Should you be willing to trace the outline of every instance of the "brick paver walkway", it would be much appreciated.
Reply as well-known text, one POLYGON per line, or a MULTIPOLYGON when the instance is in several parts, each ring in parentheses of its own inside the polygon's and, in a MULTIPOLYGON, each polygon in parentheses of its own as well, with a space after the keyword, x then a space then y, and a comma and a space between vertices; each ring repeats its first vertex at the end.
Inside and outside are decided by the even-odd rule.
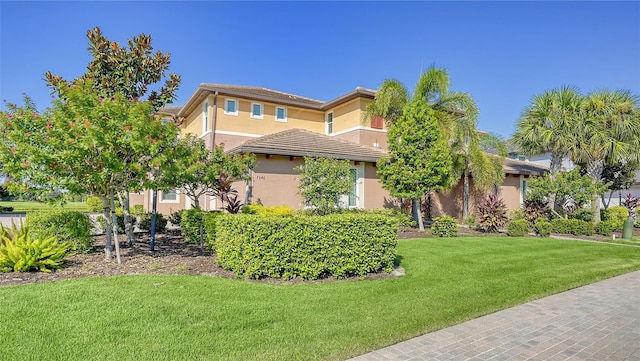
POLYGON ((428 334, 354 358, 353 361, 403 360, 613 360, 640 360, 640 270, 590 285, 547 297, 428 334))

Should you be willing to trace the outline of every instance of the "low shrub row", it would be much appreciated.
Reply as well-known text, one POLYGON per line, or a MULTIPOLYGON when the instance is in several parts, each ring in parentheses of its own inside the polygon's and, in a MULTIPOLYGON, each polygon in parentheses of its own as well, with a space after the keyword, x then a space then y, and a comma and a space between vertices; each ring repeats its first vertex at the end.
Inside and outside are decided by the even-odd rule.
POLYGON ((431 231, 432 235, 440 237, 456 237, 458 230, 457 221, 455 218, 448 216, 444 216, 442 217, 438 217, 434 218, 433 223, 431 227, 431 231))
POLYGON ((589 236, 594 234, 594 227, 592 223, 585 221, 577 219, 570 219, 558 218, 551 221, 552 231, 554 233, 564 234, 581 235, 585 235, 589 236))
POLYGON ((234 271, 238 277, 259 279, 263 277, 316 279, 325 276, 346 277, 354 275, 362 276, 379 270, 392 271, 396 254, 398 223, 396 219, 384 215, 366 214, 342 214, 317 217, 302 216, 292 217, 261 217, 253 215, 221 215, 216 217, 215 244, 219 265, 228 270, 234 271))
POLYGON ((507 229, 507 235, 513 237, 522 237, 528 235, 531 224, 527 220, 523 219, 517 219, 510 222, 507 229))

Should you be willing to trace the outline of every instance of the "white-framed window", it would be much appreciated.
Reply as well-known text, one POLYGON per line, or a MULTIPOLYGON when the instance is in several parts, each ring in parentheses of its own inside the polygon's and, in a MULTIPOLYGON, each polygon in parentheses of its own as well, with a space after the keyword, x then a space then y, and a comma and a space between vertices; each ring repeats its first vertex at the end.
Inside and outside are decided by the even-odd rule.
POLYGON ((263 114, 264 116, 263 109, 264 109, 263 104, 257 103, 252 103, 251 110, 251 118, 259 119, 263 119, 263 114))
POLYGON ((340 206, 346 208, 364 208, 364 183, 365 165, 360 162, 354 162, 349 171, 349 174, 351 183, 351 187, 350 192, 340 197, 340 206))
POLYGON ((326 114, 325 123, 325 130, 326 134, 333 134, 334 130, 334 113, 332 112, 330 112, 326 114))
POLYGON ((281 107, 276 107, 275 110, 275 120, 279 122, 287 122, 287 108, 281 107))
POLYGON ((160 191, 160 202, 163 203, 179 203, 179 190, 177 189, 169 189, 171 190, 164 191, 160 191))
POLYGON ((238 101, 233 99, 225 99, 225 101, 224 114, 237 116, 238 114, 238 101))
POLYGON ((351 167, 350 172, 350 173, 352 188, 348 195, 348 207, 350 208, 359 206, 358 205, 358 174, 357 169, 351 167))
POLYGON ((208 102, 206 102, 203 104, 202 113, 203 111, 202 118, 202 132, 203 134, 207 132, 209 129, 209 125, 208 102))

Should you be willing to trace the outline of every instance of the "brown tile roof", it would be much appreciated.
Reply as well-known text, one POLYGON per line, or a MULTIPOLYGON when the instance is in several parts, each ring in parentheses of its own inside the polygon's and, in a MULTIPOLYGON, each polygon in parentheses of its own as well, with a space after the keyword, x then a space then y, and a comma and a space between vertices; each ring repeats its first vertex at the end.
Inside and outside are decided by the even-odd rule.
POLYGON ((201 84, 199 88, 213 92, 217 91, 229 95, 233 95, 247 97, 262 100, 271 100, 277 102, 293 103, 310 106, 321 106, 325 102, 318 100, 286 93, 262 87, 245 86, 218 84, 201 84))
POLYGON ((386 154, 384 151, 364 146, 359 144, 313 132, 301 129, 292 129, 249 140, 241 145, 230 150, 230 152, 248 152, 260 154, 265 154, 295 156, 319 156, 356 161, 375 162, 377 159, 386 154))
POLYGON ((158 113, 162 114, 173 115, 177 115, 180 111, 182 108, 182 106, 164 106, 166 107, 161 107, 158 111, 158 113))
POLYGON ((541 165, 529 162, 521 161, 509 158, 505 158, 503 168, 505 171, 505 173, 513 174, 532 175, 541 175, 545 173, 549 172, 549 168, 541 165))

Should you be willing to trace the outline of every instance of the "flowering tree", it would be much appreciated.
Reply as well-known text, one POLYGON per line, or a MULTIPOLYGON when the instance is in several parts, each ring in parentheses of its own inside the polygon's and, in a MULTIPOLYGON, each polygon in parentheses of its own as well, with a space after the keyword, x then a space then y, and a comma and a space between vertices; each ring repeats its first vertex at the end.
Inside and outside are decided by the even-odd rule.
MULTIPOLYGON (((74 194, 91 194, 102 198, 108 227, 112 227, 109 200, 110 192, 144 186, 150 169, 155 165, 167 164, 163 158, 163 149, 168 148, 177 136, 178 128, 172 123, 166 124, 154 115, 153 106, 148 102, 140 102, 118 94, 108 97, 97 91, 91 80, 78 79, 71 84, 58 83, 60 98, 54 100, 53 106, 43 114, 38 114, 29 98, 25 98, 25 106, 19 107, 10 103, 7 111, 0 114, 0 128, 4 134, 0 146, 0 161, 3 165, 3 171, 12 177, 11 189, 26 192, 48 192, 54 189, 62 189, 74 194)), ((109 238, 105 250, 107 258, 111 258, 111 246, 109 238)))

